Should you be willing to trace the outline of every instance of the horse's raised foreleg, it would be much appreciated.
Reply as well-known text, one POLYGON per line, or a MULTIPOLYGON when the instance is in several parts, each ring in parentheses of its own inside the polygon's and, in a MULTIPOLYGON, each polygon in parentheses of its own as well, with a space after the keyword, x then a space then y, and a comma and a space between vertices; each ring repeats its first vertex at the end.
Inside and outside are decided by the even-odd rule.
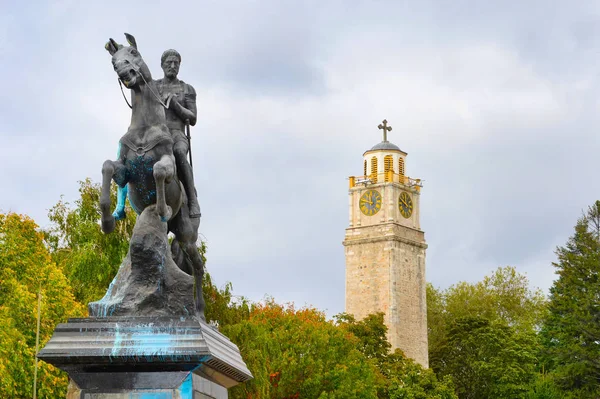
POLYGON ((114 230, 115 224, 115 220, 110 211, 111 204, 110 197, 110 189, 113 176, 116 168, 113 161, 109 160, 106 160, 103 165, 102 170, 102 183, 101 194, 99 202, 102 215, 101 224, 103 232, 108 234, 114 230))
POLYGON ((172 209, 167 205, 165 189, 166 183, 169 183, 175 174, 175 162, 172 155, 163 155, 159 161, 154 164, 153 171, 156 187, 156 200, 157 198, 156 207, 157 211, 163 222, 166 222, 172 217, 172 209))
POLYGON ((121 161, 114 161, 108 160, 104 162, 102 169, 102 184, 100 200, 100 207, 102 215, 101 222, 102 229, 104 233, 111 233, 115 227, 115 219, 111 212, 110 190, 113 177, 120 176, 122 181, 118 183, 122 185, 126 183, 124 179, 126 174, 125 171, 125 167, 121 161))

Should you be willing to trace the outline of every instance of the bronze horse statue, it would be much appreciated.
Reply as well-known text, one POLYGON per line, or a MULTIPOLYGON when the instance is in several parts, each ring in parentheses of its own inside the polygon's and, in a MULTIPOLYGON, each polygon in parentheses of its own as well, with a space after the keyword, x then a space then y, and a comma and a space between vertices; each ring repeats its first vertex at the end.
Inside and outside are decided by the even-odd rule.
POLYGON ((131 35, 124 34, 130 46, 119 45, 111 38, 105 47, 112 56, 112 64, 120 82, 131 90, 132 106, 131 123, 126 133, 120 140, 120 149, 117 161, 105 160, 102 169, 102 188, 100 200, 102 230, 108 234, 115 229, 115 218, 111 212, 110 188, 112 179, 121 188, 128 186, 128 195, 131 206, 139 215, 145 208, 156 204, 156 210, 162 222, 167 222, 168 230, 176 236, 171 246, 173 257, 179 268, 194 277, 195 293, 195 313, 203 320, 205 304, 202 291, 202 280, 205 266, 196 246, 200 218, 190 218, 185 191, 178 179, 173 151, 173 140, 166 124, 165 109, 169 106, 159 97, 155 82, 152 78, 150 71, 137 49, 135 38, 131 35))

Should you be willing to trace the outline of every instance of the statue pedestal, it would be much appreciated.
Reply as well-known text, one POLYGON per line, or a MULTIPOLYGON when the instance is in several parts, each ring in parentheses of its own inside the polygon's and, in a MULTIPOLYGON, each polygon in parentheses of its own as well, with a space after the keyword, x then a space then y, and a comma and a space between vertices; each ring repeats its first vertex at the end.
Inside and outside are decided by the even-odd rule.
POLYGON ((211 326, 193 318, 143 317, 72 318, 66 323, 57 326, 51 339, 39 353, 38 358, 66 371, 71 379, 68 398, 87 399, 158 399, 227 398, 227 389, 253 378, 242 359, 237 346, 211 326))

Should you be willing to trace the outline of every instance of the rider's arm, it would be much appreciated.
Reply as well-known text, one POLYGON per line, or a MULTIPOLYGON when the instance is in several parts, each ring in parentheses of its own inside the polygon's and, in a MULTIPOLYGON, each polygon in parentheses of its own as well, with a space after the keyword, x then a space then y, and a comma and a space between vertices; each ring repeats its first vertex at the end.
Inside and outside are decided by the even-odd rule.
POLYGON ((181 119, 185 121, 186 119, 190 121, 190 125, 194 126, 196 122, 197 117, 196 98, 196 93, 194 89, 191 85, 187 85, 187 92, 184 99, 184 105, 177 101, 171 101, 170 107, 181 119))

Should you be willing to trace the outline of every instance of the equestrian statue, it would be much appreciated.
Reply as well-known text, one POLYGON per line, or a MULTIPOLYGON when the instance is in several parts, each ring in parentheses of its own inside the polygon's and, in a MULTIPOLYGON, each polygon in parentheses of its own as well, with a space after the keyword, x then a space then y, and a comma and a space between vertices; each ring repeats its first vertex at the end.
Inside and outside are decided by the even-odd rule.
POLYGON ((98 316, 126 315, 140 311, 152 314, 152 309, 168 314, 192 314, 204 320, 204 302, 202 292, 204 265, 197 246, 200 211, 193 182, 192 169, 186 158, 189 147, 189 125, 196 122, 195 92, 192 87, 176 79, 181 56, 173 50, 166 51, 161 62, 166 77, 158 81, 153 79, 149 69, 138 50, 135 38, 126 32, 127 47, 110 38, 105 47, 112 56, 112 64, 120 83, 131 91, 131 123, 119 143, 118 159, 105 161, 102 168, 102 187, 100 200, 101 226, 104 233, 111 233, 115 228, 115 222, 122 214, 126 195, 139 217, 131 241, 127 264, 125 260, 102 301, 90 303, 90 312, 98 316), (193 309, 189 309, 184 300, 180 308, 171 303, 171 298, 188 294, 181 294, 181 284, 192 287, 193 309), (113 180, 119 188, 117 211, 111 213, 110 186, 113 180), (162 276, 173 262, 176 266, 168 277, 162 276), (169 231, 175 238, 169 246, 167 237, 169 231), (180 283, 186 280, 186 275, 193 276, 192 283, 180 283), (182 133, 187 127, 188 137, 182 133))

